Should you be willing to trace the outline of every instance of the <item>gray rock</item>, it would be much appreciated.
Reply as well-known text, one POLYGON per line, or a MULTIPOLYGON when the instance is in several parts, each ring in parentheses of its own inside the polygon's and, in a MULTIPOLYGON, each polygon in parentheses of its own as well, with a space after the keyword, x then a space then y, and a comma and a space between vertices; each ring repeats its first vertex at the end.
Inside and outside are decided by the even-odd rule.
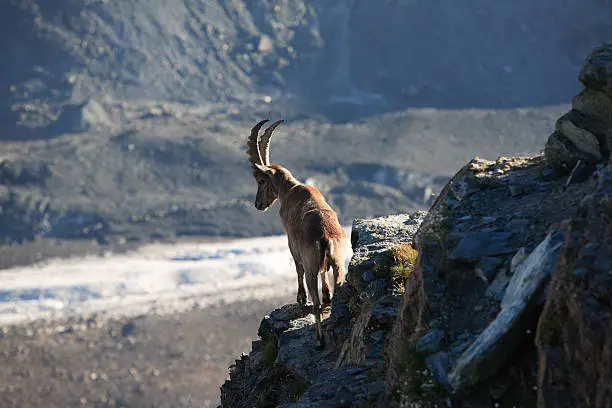
POLYGON ((384 359, 384 354, 385 340, 388 333, 387 331, 379 330, 370 335, 368 341, 365 342, 364 355, 365 359, 371 360, 380 359, 384 359))
POLYGON ((277 364, 281 364, 289 370, 299 376, 309 381, 313 381, 324 372, 329 371, 333 368, 333 350, 330 346, 320 351, 315 349, 315 339, 314 316, 308 313, 308 316, 290 321, 290 327, 280 334, 278 342, 278 349, 277 364))
POLYGON ((563 232, 549 233, 525 261, 520 264, 511 279, 501 303, 502 309, 495 319, 478 337, 472 344, 459 358, 449 375, 450 384, 455 391, 461 390, 476 384, 493 375, 523 340, 524 334, 533 317, 531 311, 539 304, 534 304, 534 300, 539 303, 543 299, 537 294, 544 282, 550 275, 556 264, 564 238, 563 232))
POLYGON ((496 217, 490 216, 485 216, 481 218, 480 221, 483 224, 489 224, 494 222, 498 219, 496 217))
POLYGON ((514 346, 519 342, 524 331, 519 325, 521 321, 521 309, 516 307, 511 310, 505 308, 496 318, 460 357, 450 372, 449 381, 453 390, 457 391, 465 389, 482 381, 494 374, 500 366, 504 364, 507 358, 514 350, 514 346))
POLYGON ((450 389, 450 385, 448 377, 448 371, 451 365, 450 357, 447 352, 440 352, 426 356, 423 362, 431 374, 435 379, 437 383, 446 389, 450 389))
POLYGON ((463 178, 456 179, 452 185, 449 192, 454 199, 460 202, 464 200, 480 190, 482 185, 477 184, 473 178, 469 177, 461 177, 463 178))
POLYGON ((113 128, 113 122, 108 115, 105 108, 96 100, 90 100, 82 103, 69 103, 64 106, 60 115, 56 122, 51 125, 53 131, 62 132, 86 132, 94 128, 104 127, 105 128, 113 128))
POLYGON ((566 137, 578 151, 582 152, 596 160, 602 160, 602 154, 598 139, 597 134, 605 134, 606 130, 602 124, 575 110, 571 110, 558 119, 555 126, 556 131, 566 137))
POLYGON ((511 253, 517 250, 510 243, 511 233, 505 232, 491 232, 473 232, 466 234, 457 247, 450 255, 451 260, 459 262, 475 262, 486 256, 490 256, 501 255, 511 253))
POLYGON ((546 167, 548 168, 543 169, 541 175, 543 180, 549 181, 558 178, 558 175, 554 168, 550 167, 546 167))
POLYGON ((297 402, 279 405, 278 408, 323 408, 342 407, 365 406, 371 406, 367 401, 373 401, 386 392, 386 384, 384 380, 368 381, 368 374, 363 374, 355 375, 352 368, 334 370, 324 374, 313 384, 309 388, 306 392, 297 402))
POLYGON ((330 319, 334 321, 336 326, 339 325, 339 321, 346 318, 350 319, 351 315, 349 307, 349 302, 352 297, 357 295, 355 289, 348 283, 346 282, 339 287, 334 289, 332 300, 332 307, 330 317, 330 319))
POLYGON ((365 289, 363 293, 371 300, 376 300, 380 298, 386 294, 389 286, 388 280, 384 279, 378 279, 371 282, 365 289))
POLYGON ((495 278, 499 269, 503 262, 503 260, 499 258, 491 257, 483 257, 477 264, 475 268, 475 272, 477 276, 483 280, 487 284, 491 283, 495 278))
POLYGON ((586 181, 590 178, 594 171, 596 166, 594 162, 587 163, 581 160, 576 163, 566 181, 565 185, 566 189, 570 185, 582 183, 586 181))
POLYGON ((362 367, 357 367, 353 368, 345 368, 344 370, 347 374, 352 375, 354 375, 362 373, 364 370, 364 368, 362 367))
POLYGON ((16 186, 33 185, 44 185, 51 175, 51 173, 49 165, 43 162, 30 162, 24 159, 0 159, 0 184, 16 186))
POLYGON ((70 239, 79 238, 84 238, 103 235, 109 230, 109 223, 100 215, 95 213, 77 212, 67 212, 58 216, 51 218, 50 223, 50 230, 44 234, 45 237, 70 239))
POLYGON ((612 96, 603 92, 587 88, 586 88, 572 98, 572 108, 584 114, 606 123, 612 123, 612 96))
POLYGON ((508 189, 512 197, 517 197, 522 195, 526 193, 527 189, 523 185, 511 184, 509 186, 508 184, 508 189))
POLYGON ((310 312, 308 308, 297 304, 289 304, 281 307, 263 318, 258 329, 258 334, 260 338, 265 339, 273 338, 276 339, 284 331, 290 328, 290 321, 308 316, 310 312))
POLYGON ((388 263, 389 252, 394 245, 412 242, 417 231, 426 214, 423 210, 415 213, 389 216, 370 219, 357 219, 353 221, 351 237, 351 242, 354 252, 348 267, 347 281, 360 291, 368 284, 361 279, 368 271, 377 278, 382 277, 377 275, 378 265, 388 263))
POLYGON ((544 280, 550 276, 555 265, 564 241, 564 231, 557 231, 553 233, 549 233, 546 237, 525 260, 518 265, 506 290, 502 303, 502 309, 513 306, 526 304, 541 286, 544 280))
POLYGON ((422 337, 418 339, 415 345, 416 352, 422 355, 426 355, 435 353, 439 351, 443 348, 443 344, 445 336, 444 330, 437 328, 432 328, 425 333, 422 337))
POLYGON ((510 271, 512 275, 515 272, 518 267, 518 265, 522 263, 527 257, 526 251, 525 247, 521 247, 515 254, 511 259, 510 264, 510 271))
POLYGON ((393 326, 395 319, 399 312, 398 310, 401 303, 401 296, 396 296, 388 295, 381 298, 372 305, 370 319, 368 323, 368 329, 372 330, 388 328, 389 329, 393 326))
POLYGON ((596 90, 600 90, 608 94, 612 95, 612 43, 609 42, 595 48, 592 52, 585 60, 579 74, 579 79, 587 88, 591 88, 596 90))
POLYGON ((504 295, 506 289, 511 279, 511 275, 507 272, 506 268, 501 268, 498 272, 495 278, 486 289, 485 294, 486 297, 500 302, 504 295))
POLYGON ((567 174, 576 164, 579 160, 588 161, 593 160, 592 156, 577 149, 564 135, 557 131, 555 131, 547 140, 544 150, 545 157, 548 164, 559 172, 567 174))
POLYGON ((365 271, 362 276, 363 281, 369 283, 376 279, 376 278, 372 271, 370 270, 365 271))
POLYGON ((507 223, 505 228, 508 230, 513 231, 520 231, 528 227, 531 223, 530 221, 523 219, 514 219, 507 223))

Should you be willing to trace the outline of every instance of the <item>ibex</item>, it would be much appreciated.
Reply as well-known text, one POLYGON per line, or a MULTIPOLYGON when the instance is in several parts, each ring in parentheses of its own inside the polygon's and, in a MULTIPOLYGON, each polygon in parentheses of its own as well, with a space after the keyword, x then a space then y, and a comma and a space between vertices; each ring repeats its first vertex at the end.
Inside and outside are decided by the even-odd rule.
POLYGON ((283 120, 272 123, 259 137, 260 128, 269 120, 262 120, 253 127, 247 143, 247 152, 253 171, 253 175, 258 184, 255 206, 258 210, 265 211, 273 205, 278 198, 280 205, 280 215, 283 227, 288 238, 288 243, 295 265, 298 279, 297 302, 303 306, 307 299, 303 283, 304 277, 313 305, 316 329, 315 348, 320 349, 325 346, 321 325, 322 307, 331 303, 329 281, 327 275, 329 267, 333 269, 335 289, 344 282, 345 256, 347 238, 336 213, 328 204, 320 192, 312 186, 304 185, 295 178, 289 170, 278 164, 269 164, 269 150, 272 133, 283 120), (318 291, 318 275, 322 278, 322 303, 318 291))

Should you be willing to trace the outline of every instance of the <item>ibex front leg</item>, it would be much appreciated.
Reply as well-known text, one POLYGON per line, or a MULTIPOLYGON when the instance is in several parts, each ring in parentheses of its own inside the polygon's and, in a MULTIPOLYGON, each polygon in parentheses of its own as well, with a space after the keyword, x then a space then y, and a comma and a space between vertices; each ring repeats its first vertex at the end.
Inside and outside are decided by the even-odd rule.
POLYGON ((296 269, 298 283, 297 296, 297 303, 303 306, 307 303, 307 298, 306 291, 304 285, 304 268, 301 262, 297 256, 296 257, 297 253, 293 249, 291 245, 289 245, 292 256, 293 257, 296 269))

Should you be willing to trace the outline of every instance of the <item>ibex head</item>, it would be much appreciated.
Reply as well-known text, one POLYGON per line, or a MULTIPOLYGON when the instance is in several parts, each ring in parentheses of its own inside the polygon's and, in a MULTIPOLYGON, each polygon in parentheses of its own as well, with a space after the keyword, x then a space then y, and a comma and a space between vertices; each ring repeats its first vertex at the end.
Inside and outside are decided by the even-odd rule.
POLYGON ((270 165, 269 154, 270 139, 275 128, 283 122, 282 120, 275 122, 267 128, 261 136, 258 135, 261 128, 268 120, 262 120, 253 127, 247 143, 247 153, 253 169, 253 175, 258 184, 258 189, 255 202, 255 206, 258 210, 265 211, 274 204, 278 197, 277 187, 274 182, 275 175, 278 170, 274 167, 270 165))

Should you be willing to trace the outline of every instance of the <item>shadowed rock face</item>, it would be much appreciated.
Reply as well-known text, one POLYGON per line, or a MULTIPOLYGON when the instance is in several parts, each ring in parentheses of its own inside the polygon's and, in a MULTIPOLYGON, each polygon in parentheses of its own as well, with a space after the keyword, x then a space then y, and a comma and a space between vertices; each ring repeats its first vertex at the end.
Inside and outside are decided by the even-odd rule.
POLYGON ((585 197, 578 214, 573 219, 567 234, 560 258, 553 275, 552 283, 544 310, 539 320, 537 338, 539 356, 538 403, 540 407, 571 407, 586 406, 596 408, 612 406, 612 395, 610 389, 612 379, 612 166, 608 166, 597 172, 598 184, 591 195, 585 197))
POLYGON ((547 164, 542 156, 527 158, 500 158, 496 162, 474 159, 451 179, 429 211, 418 232, 416 243, 420 255, 415 271, 407 281, 400 317, 396 322, 389 349, 389 369, 387 374, 392 400, 397 404, 437 404, 441 407, 448 402, 477 405, 493 402, 519 406, 533 406, 536 400, 535 392, 536 354, 533 342, 537 318, 542 308, 551 273, 555 268, 564 236, 562 227, 554 225, 573 214, 578 203, 594 184, 593 180, 572 186, 568 191, 559 190, 565 183, 564 179, 547 181, 543 175, 547 164), (417 391, 433 381, 438 386, 429 392, 417 391), (417 374, 424 369, 430 374, 424 375, 417 374), (554 206, 555 213, 548 210, 554 206))

